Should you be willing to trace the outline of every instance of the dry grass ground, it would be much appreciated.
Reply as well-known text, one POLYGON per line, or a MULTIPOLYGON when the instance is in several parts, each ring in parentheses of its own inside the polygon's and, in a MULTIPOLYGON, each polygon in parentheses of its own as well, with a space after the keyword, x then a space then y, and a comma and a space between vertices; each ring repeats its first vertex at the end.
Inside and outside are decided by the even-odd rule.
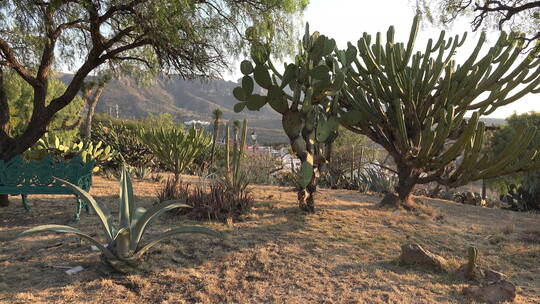
MULTIPOLYGON (((361 195, 354 191, 322 190, 318 197, 319 211, 312 215, 303 214, 295 205, 295 194, 285 187, 255 186, 256 206, 244 221, 232 224, 202 223, 227 234, 228 240, 222 241, 196 236, 188 236, 164 242, 149 253, 140 273, 125 276, 109 275, 100 264, 98 253, 74 236, 48 234, 31 237, 21 241, 0 241, 0 303, 271 303, 467 303, 460 293, 465 284, 447 275, 399 265, 397 261, 401 243, 413 241, 446 257, 456 266, 465 261, 467 247, 476 246, 480 251, 482 264, 507 274, 519 287, 518 303, 540 303, 540 216, 467 206, 439 200, 425 200, 433 215, 418 215, 375 208, 381 197, 361 195), (82 265, 86 270, 69 277, 59 266, 82 265)), ((31 213, 25 213, 18 198, 12 199, 16 207, 0 210, 0 239, 36 225, 53 223, 66 224, 74 211, 74 198, 58 196, 31 196, 30 201, 34 208, 31 213)), ((111 206, 116 202, 117 182, 96 177, 91 193, 111 206)), ((142 205, 151 205, 158 185, 148 182, 135 182, 135 191, 142 205)), ((172 225, 186 223, 185 219, 165 216, 148 232, 152 234, 165 230, 172 225)), ((85 231, 99 232, 97 222, 93 216, 82 215, 82 221, 73 225, 85 231)))

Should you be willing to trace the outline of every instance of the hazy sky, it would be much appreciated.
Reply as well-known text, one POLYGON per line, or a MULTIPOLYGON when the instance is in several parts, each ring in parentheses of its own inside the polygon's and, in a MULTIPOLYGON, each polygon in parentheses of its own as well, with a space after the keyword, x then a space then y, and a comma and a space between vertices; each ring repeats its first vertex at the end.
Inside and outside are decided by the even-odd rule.
MULTIPOLYGON (((395 40, 406 42, 408 37, 414 13, 414 9, 408 0, 381 0, 373 1, 351 0, 311 0, 303 20, 309 22, 311 31, 318 31, 325 35, 335 39, 341 48, 346 47, 347 41, 351 41, 355 46, 364 31, 374 36, 379 31, 385 33, 390 25, 394 25, 396 30, 395 40)), ((455 23, 446 33, 452 35, 461 34, 465 31, 469 31, 465 45, 457 50, 456 62, 461 63, 470 54, 479 36, 479 33, 471 33, 470 19, 463 18, 455 23)), ((540 94, 531 94, 510 105, 500 108, 489 116, 502 118, 511 114, 515 111, 519 113, 535 110, 540 112, 540 94)), ((424 48, 429 38, 437 39, 441 29, 425 22, 420 31, 416 43, 416 48, 424 48)), ((489 41, 483 46, 487 50, 498 38, 499 33, 491 31, 488 35, 489 41)))

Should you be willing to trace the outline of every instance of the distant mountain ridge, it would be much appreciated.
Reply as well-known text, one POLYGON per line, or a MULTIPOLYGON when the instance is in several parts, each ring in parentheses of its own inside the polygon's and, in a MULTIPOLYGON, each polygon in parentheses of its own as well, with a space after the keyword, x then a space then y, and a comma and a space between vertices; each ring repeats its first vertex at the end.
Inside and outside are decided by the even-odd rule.
MULTIPOLYGON (((144 117, 150 114, 170 113, 176 121, 198 120, 211 121, 211 112, 217 108, 222 109, 224 121, 235 119, 248 119, 250 127, 254 129, 259 136, 259 143, 286 143, 287 139, 281 128, 281 117, 270 108, 266 106, 259 111, 244 111, 240 113, 235 113, 233 108, 237 101, 231 93, 238 84, 232 81, 216 80, 201 81, 197 80, 184 80, 177 76, 173 76, 169 78, 161 77, 154 80, 149 86, 137 86, 134 81, 128 78, 110 81, 96 107, 96 113, 109 113, 116 117, 116 107, 118 106, 119 117, 130 119, 144 117)), ((59 79, 66 83, 71 80, 73 74, 60 74, 59 79)))
MULTIPOLYGON (((235 113, 233 107, 237 102, 232 93, 233 89, 240 84, 231 81, 221 80, 210 80, 206 81, 192 80, 184 80, 177 76, 171 76, 170 78, 160 77, 147 86, 137 86, 134 81, 128 78, 110 81, 96 107, 96 112, 116 115, 116 108, 118 104, 119 118, 140 118, 151 114, 170 113, 176 121, 198 120, 211 121, 211 114, 214 109, 218 108, 223 111, 223 120, 228 121, 234 119, 248 119, 250 128, 259 135, 258 140, 261 144, 273 143, 287 143, 288 139, 282 129, 281 122, 281 116, 274 111, 268 106, 263 107, 260 111, 244 111, 240 113, 235 113)), ((505 125, 506 120, 498 118, 480 118, 488 125, 505 125)), ((59 79, 66 83, 71 80, 73 74, 60 74, 59 79)), ((254 90, 262 90, 259 86, 254 90)))

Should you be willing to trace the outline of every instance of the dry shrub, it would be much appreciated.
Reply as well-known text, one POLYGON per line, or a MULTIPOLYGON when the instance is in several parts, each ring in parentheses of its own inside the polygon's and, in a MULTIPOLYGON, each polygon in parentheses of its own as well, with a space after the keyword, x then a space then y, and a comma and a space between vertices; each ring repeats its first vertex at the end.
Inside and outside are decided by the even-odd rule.
POLYGON ((193 207, 189 216, 197 220, 208 220, 225 221, 230 218, 237 219, 242 215, 248 212, 252 207, 254 200, 250 192, 247 187, 235 188, 229 187, 225 181, 217 181, 209 185, 208 189, 202 186, 196 186, 193 192, 189 197, 187 203, 193 207))
POLYGON ((228 219, 237 219, 243 214, 247 213, 255 202, 250 192, 247 188, 248 182, 235 184, 228 182, 228 179, 223 179, 212 182, 208 186, 202 185, 194 185, 192 188, 190 183, 180 182, 175 184, 173 179, 168 179, 158 191, 157 196, 158 203, 168 200, 182 200, 194 208, 178 208, 170 211, 177 215, 186 214, 191 218, 198 220, 206 220, 225 221, 228 219))
MULTIPOLYGON (((157 199, 157 203, 160 203, 164 201, 171 200, 188 200, 190 195, 189 194, 190 183, 180 181, 176 182, 174 178, 168 178, 165 182, 162 187, 157 190, 156 195, 157 199)), ((184 208, 177 208, 170 211, 179 214, 185 214, 189 211, 184 208)))

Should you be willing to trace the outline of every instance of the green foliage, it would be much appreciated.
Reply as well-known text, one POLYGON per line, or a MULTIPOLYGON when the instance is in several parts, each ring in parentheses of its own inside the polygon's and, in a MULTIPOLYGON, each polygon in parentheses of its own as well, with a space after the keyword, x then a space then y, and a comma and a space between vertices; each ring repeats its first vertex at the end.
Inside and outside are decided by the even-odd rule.
MULTIPOLYGON (((538 203, 540 200, 540 171, 539 169, 527 172, 521 172, 511 175, 488 180, 488 184, 491 188, 496 190, 506 198, 507 202, 511 204, 511 209, 519 211, 525 211, 535 209, 539 209, 538 203)), ((540 112, 530 112, 518 115, 514 114, 506 119, 508 124, 495 131, 490 141, 490 149, 489 153, 496 155, 502 153, 513 139, 522 135, 520 132, 524 125, 540 128, 540 112)), ((526 147, 522 147, 533 153, 535 148, 536 143, 540 140, 540 133, 526 147)), ((516 158, 513 163, 523 162, 523 158, 516 158)))
POLYGON ((102 142, 110 146, 116 152, 112 159, 103 166, 115 170, 121 169, 123 162, 131 167, 147 167, 151 165, 153 160, 153 156, 150 150, 139 138, 138 134, 139 130, 142 126, 136 121, 126 121, 114 118, 104 115, 97 114, 94 119, 91 135, 92 142, 102 142))
MULTIPOLYGON (((476 2, 464 0, 418 0, 416 4, 417 9, 425 15, 429 21, 438 25, 447 26, 452 23, 461 16, 471 18, 471 24, 474 30, 483 30, 495 28, 499 30, 510 30, 523 32, 529 35, 526 39, 531 42, 537 41, 540 37, 540 4, 536 1, 523 1, 505 0, 476 2)), ((530 43, 529 47, 534 47, 535 43, 530 43)))
POLYGON ((500 196, 500 199, 510 205, 508 209, 516 211, 540 211, 540 187, 538 183, 540 179, 540 175, 537 171, 533 178, 529 178, 526 182, 531 182, 531 180, 535 180, 533 185, 527 184, 524 185, 508 184, 506 194, 500 196))
POLYGON ((85 25, 92 23, 97 24, 98 34, 107 38, 107 53, 123 48, 122 56, 105 56, 115 68, 123 73, 144 79, 147 71, 158 73, 161 67, 187 77, 206 75, 222 67, 227 61, 224 54, 237 55, 244 51, 245 37, 243 31, 249 28, 248 32, 255 32, 269 42, 274 42, 274 51, 282 53, 290 51, 290 45, 295 33, 297 17, 308 4, 308 0, 264 0, 195 2, 191 1, 145 0, 134 2, 123 3, 123 9, 115 9, 114 2, 104 0, 100 0, 89 3, 85 1, 58 2, 47 11, 53 16, 47 19, 42 13, 40 4, 29 1, 18 1, 8 0, 0 5, 0 27, 3 33, 0 37, 14 46, 13 52, 25 66, 39 66, 43 47, 50 37, 49 28, 59 29, 55 43, 58 56, 62 56, 64 63, 70 65, 80 64, 74 58, 86 58, 91 49, 85 42, 91 34, 91 30, 85 25))
POLYGON ((65 142, 55 135, 51 136, 46 134, 30 149, 24 153, 25 158, 34 160, 41 159, 46 156, 52 156, 59 160, 63 160, 70 159, 76 155, 80 155, 83 162, 87 163, 92 160, 96 160, 96 167, 94 168, 94 172, 100 171, 99 168, 114 158, 115 153, 110 146, 104 144, 100 141, 95 144, 91 142, 83 140, 79 140, 77 143, 65 142))
POLYGON ((193 127, 186 131, 177 127, 168 129, 163 128, 157 129, 141 129, 138 134, 142 142, 148 146, 154 156, 159 159, 161 163, 165 165, 167 169, 174 173, 176 180, 178 180, 179 176, 196 158, 204 149, 209 147, 211 143, 211 136, 200 129, 193 127))
MULTIPOLYGON (((33 88, 18 75, 15 73, 11 72, 5 74, 4 84, 6 91, 10 114, 10 136, 18 136, 26 129, 32 115, 34 94, 33 88)), ((51 134, 59 137, 65 141, 73 140, 77 134, 78 130, 79 114, 84 106, 83 99, 77 95, 71 103, 56 114, 47 129, 51 134)), ((66 85, 56 78, 49 81, 46 99, 46 105, 53 99, 61 95, 66 90, 66 85)))
POLYGON ((152 247, 162 240, 184 233, 200 233, 221 238, 221 234, 213 230, 202 227, 186 226, 175 228, 163 233, 144 244, 142 240, 143 234, 151 223, 159 216, 165 212, 177 208, 185 208, 190 207, 181 201, 166 201, 153 206, 147 210, 145 208, 136 206, 130 177, 125 167, 120 181, 119 219, 116 226, 108 208, 103 204, 98 202, 86 192, 74 185, 66 181, 61 181, 77 193, 87 204, 91 206, 98 218, 106 238, 108 246, 104 247, 99 240, 75 228, 62 225, 46 225, 38 226, 20 233, 16 238, 24 237, 35 233, 50 232, 70 233, 75 234, 95 245, 101 252, 107 262, 118 270, 125 271, 127 266, 137 266, 137 261, 152 247))
POLYGON ((212 169, 216 148, 216 144, 218 140, 220 124, 220 121, 223 115, 223 112, 218 108, 217 108, 212 111, 212 117, 214 121, 213 126, 213 130, 212 145, 210 153, 210 158, 209 165, 211 169, 212 169))
POLYGON ((358 173, 358 181, 360 185, 359 189, 362 191, 367 191, 379 193, 392 193, 397 183, 397 176, 394 174, 382 169, 366 168, 358 173))
POLYGON ((147 127, 153 127, 157 126, 161 127, 165 129, 169 129, 177 127, 179 127, 179 124, 175 122, 171 114, 169 113, 163 113, 156 115, 150 113, 147 117, 140 118, 135 121, 138 126, 147 127))
POLYGON ((496 158, 482 152, 485 126, 479 119, 481 115, 488 115, 499 107, 512 103, 526 94, 540 92, 540 58, 535 58, 536 52, 519 60, 523 44, 513 40, 520 35, 502 33, 497 42, 483 56, 479 56, 486 41, 485 33, 481 34, 477 46, 463 64, 456 64, 453 58, 466 38, 457 36, 446 39, 443 31, 438 40, 429 40, 424 52, 413 52, 420 21, 418 15, 413 22, 408 43, 394 42, 394 27, 388 28, 386 44, 382 40, 379 32, 374 39, 366 33, 358 40, 357 48, 351 44, 342 53, 358 54, 347 71, 345 91, 346 99, 340 99, 340 109, 345 109, 340 115, 342 124, 352 131, 365 135, 386 149, 393 158, 400 176, 400 198, 407 198, 416 184, 436 181, 447 186, 459 186, 478 179, 485 179, 525 170, 530 170, 540 166, 540 157, 533 151, 524 148, 534 143, 536 149, 540 148, 540 140, 535 140, 539 135, 534 128, 523 127, 519 129, 520 136, 515 137, 496 158))

